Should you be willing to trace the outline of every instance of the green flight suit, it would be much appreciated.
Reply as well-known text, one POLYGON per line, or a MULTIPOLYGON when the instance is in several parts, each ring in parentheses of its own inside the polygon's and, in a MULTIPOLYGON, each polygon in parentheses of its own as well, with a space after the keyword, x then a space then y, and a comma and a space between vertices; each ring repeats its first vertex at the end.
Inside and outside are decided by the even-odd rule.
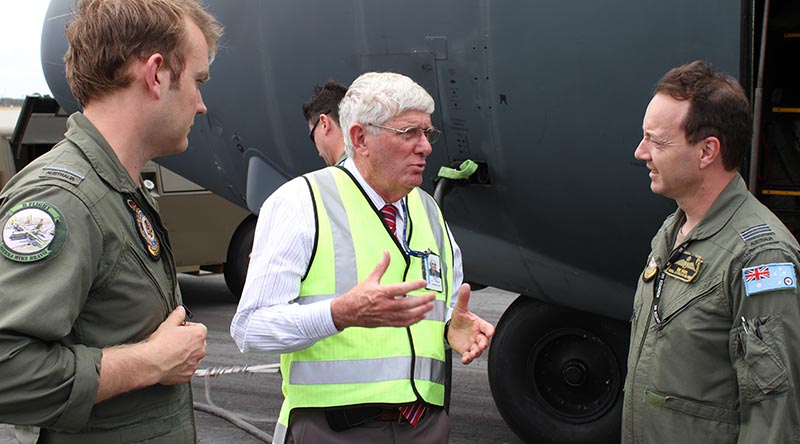
POLYGON ((622 443, 796 443, 800 434, 800 413, 797 390, 800 371, 800 308, 795 271, 800 261, 799 244, 778 218, 749 193, 741 177, 736 176, 715 201, 702 220, 684 240, 685 255, 675 258, 664 279, 657 315, 653 311, 654 291, 676 246, 676 237, 686 215, 680 210, 667 219, 652 241, 652 251, 640 279, 635 298, 623 413, 622 443), (747 280, 760 278, 780 269, 791 271, 780 281, 780 288, 746 291, 747 280))
POLYGON ((152 334, 173 309, 182 303, 169 241, 152 197, 132 180, 104 138, 81 113, 70 116, 65 140, 17 174, 0 194, 0 285, 3 289, 0 304, 0 406, 0 422, 41 427, 38 443, 192 443, 196 441, 190 384, 146 387, 95 404, 103 347, 142 341, 152 334))

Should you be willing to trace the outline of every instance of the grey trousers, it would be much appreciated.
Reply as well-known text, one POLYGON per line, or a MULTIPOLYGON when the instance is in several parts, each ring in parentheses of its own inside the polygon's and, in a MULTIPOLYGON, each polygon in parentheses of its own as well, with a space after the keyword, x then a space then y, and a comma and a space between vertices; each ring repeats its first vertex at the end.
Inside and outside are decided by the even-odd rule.
POLYGON ((373 420, 361 425, 341 432, 337 432, 330 429, 323 411, 315 410, 297 411, 292 413, 291 423, 287 431, 286 444, 382 444, 386 443, 399 444, 444 444, 448 442, 450 433, 451 423, 449 416, 443 409, 436 409, 427 412, 415 428, 405 422, 400 423, 385 421, 373 420))

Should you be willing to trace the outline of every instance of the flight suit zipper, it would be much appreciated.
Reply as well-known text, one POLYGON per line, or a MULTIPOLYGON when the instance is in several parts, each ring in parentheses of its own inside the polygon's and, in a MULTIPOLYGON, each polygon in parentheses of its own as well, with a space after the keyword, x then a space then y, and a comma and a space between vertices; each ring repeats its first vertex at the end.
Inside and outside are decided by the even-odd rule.
MULTIPOLYGON (((660 330, 664 323, 655 318, 656 314, 656 307, 659 302, 660 294, 664 289, 666 276, 662 275, 666 272, 663 269, 656 272, 657 276, 653 283, 653 296, 651 296, 651 302, 648 314, 647 320, 642 330, 642 336, 635 359, 632 371, 631 381, 635 387, 636 376, 642 352, 646 341, 652 320, 656 321, 656 330, 660 330), (661 284, 660 292, 658 288, 661 284)), ((672 250, 671 250, 666 263, 662 266, 665 270, 687 247, 689 243, 688 240, 672 250)), ((632 411, 630 415, 630 430, 632 431, 634 442, 638 441, 636 437, 637 431, 635 424, 637 400, 633 399, 631 405, 632 411)), ((635 390, 632 386, 630 389, 635 390)))
MULTIPOLYGON (((653 316, 652 306, 648 311, 648 315, 643 329, 641 330, 643 334, 640 342, 638 348, 633 365, 631 377, 630 375, 631 387, 625 388, 628 390, 635 390, 636 380, 636 376, 638 369, 642 351, 644 346, 653 316)), ((638 430, 635 426, 638 406, 636 398, 631 398, 631 413, 628 415, 630 419, 629 429, 631 432, 634 443, 638 442, 636 434, 637 435, 638 430)), ((634 331, 635 335, 638 332, 634 331)))
POLYGON ((159 285, 158 281, 150 269, 147 265, 139 256, 132 245, 128 244, 128 247, 131 251, 131 253, 135 260, 140 266, 144 271, 153 285, 158 290, 161 302, 164 307, 165 311, 165 317, 169 316, 173 308, 169 307, 169 300, 170 300, 161 285, 159 285))
POLYGON ((168 315, 182 303, 178 299, 178 287, 177 274, 168 234, 161 219, 160 215, 151 204, 150 200, 145 196, 143 190, 139 187, 135 201, 150 219, 163 251, 159 259, 165 262, 161 263, 164 268, 166 279, 172 282, 173 285, 171 298, 165 292, 160 285, 158 286, 161 292, 168 309, 168 315), (141 205, 140 199, 146 205, 141 205))

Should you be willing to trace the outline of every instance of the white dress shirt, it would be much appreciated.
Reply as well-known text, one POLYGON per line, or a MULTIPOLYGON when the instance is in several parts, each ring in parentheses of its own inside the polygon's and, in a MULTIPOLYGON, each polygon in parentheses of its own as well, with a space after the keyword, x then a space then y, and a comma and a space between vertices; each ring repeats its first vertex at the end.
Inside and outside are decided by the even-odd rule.
MULTIPOLYGON (((252 253, 242 296, 231 325, 231 335, 242 352, 253 350, 286 353, 304 349, 327 337, 339 333, 332 320, 331 300, 304 305, 293 303, 300 293, 301 280, 309 265, 315 236, 315 225, 313 204, 308 186, 302 177, 298 177, 281 186, 263 204, 257 222, 252 253)), ((347 159, 343 165, 357 180, 376 209, 382 208, 386 203, 364 179, 357 169, 352 159, 347 159)), ((463 277, 461 252, 450 233, 453 246, 454 278, 451 303, 447 315, 449 320, 463 277)), ((399 202, 392 202, 398 210, 396 233, 403 236, 406 217, 403 206, 399 202)))

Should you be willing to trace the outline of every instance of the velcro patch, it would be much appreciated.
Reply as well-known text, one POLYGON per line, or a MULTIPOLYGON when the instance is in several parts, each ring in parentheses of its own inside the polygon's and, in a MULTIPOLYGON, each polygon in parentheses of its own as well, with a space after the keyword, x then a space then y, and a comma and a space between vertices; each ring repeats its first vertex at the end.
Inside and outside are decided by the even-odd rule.
POLYGON ((42 168, 42 173, 40 174, 40 178, 57 178, 68 182, 75 186, 77 186, 85 177, 85 176, 66 167, 53 165, 48 165, 42 168))
POLYGON ((0 242, 0 254, 11 260, 18 262, 34 262, 56 254, 62 250, 66 236, 66 224, 57 208, 46 202, 33 201, 20 204, 9 210, 2 222, 2 242, 0 242))
POLYGON ((764 292, 778 290, 797 289, 796 278, 794 263, 772 263, 754 266, 742 269, 742 278, 744 283, 746 295, 750 296, 764 292))
POLYGON ((746 229, 739 233, 741 238, 746 242, 750 241, 756 238, 763 236, 769 236, 774 235, 774 231, 766 224, 760 224, 746 229))
POLYGON ((666 274, 681 281, 689 283, 693 281, 700 271, 703 261, 702 257, 691 253, 687 251, 683 251, 678 259, 666 269, 664 270, 666 274))

